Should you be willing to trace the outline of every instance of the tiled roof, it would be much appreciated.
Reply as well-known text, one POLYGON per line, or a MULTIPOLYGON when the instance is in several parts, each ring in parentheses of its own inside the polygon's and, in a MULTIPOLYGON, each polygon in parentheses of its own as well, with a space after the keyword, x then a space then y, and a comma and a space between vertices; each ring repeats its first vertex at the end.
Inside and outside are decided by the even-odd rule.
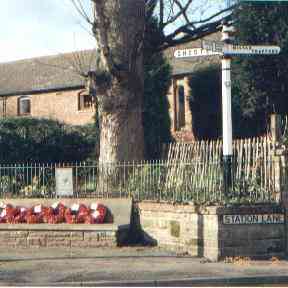
MULTIPOLYGON (((181 45, 168 49, 165 54, 172 66, 172 73, 174 76, 186 74, 189 74, 203 66, 207 66, 213 63, 214 64, 220 63, 220 56, 206 56, 202 57, 182 58, 174 58, 174 52, 176 49, 193 48, 201 48, 201 40, 197 40, 192 42, 181 45)), ((220 41, 221 37, 221 32, 217 32, 203 38, 203 39, 207 40, 216 41, 220 41)))
MULTIPOLYGON (((84 86, 84 79, 78 72, 86 73, 91 70, 95 70, 96 64, 96 53, 94 49, 84 51, 69 53, 22 60, 4 63, 0 63, 0 96, 23 94, 42 91, 73 88, 84 86)), ((180 45, 176 48, 167 49, 164 53, 173 67, 172 72, 173 75, 180 75, 192 73, 199 67, 213 63, 219 63, 219 57, 212 56, 181 59, 174 59, 174 53, 175 49, 190 48, 201 48, 201 40, 197 40, 186 44, 180 45)), ((221 34, 218 32, 205 37, 204 39, 215 40, 220 40, 221 34)))
POLYGON ((90 70, 95 68, 95 64, 96 54, 95 50, 88 50, 84 51, 56 55, 16 61, 4 63, 0 63, 0 96, 27 93, 31 92, 42 91, 80 87, 84 85, 84 79, 79 72, 86 73, 90 70))

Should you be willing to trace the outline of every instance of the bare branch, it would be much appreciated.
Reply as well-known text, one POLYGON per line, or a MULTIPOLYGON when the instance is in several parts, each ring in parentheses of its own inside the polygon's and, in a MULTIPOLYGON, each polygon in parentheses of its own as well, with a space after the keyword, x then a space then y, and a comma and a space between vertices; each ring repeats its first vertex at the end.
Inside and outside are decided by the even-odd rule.
POLYGON ((82 4, 81 0, 70 0, 75 8, 76 8, 77 12, 84 18, 86 22, 92 25, 93 25, 93 22, 88 15, 85 10, 82 4))
MULTIPOLYGON (((192 20, 188 17, 191 12, 190 8, 193 4, 193 0, 186 0, 186 3, 182 0, 145 0, 145 10, 146 16, 151 17, 157 5, 157 10, 159 14, 159 23, 162 34, 159 50, 198 39, 209 34, 220 30, 221 26, 221 20, 230 18, 230 15, 221 17, 221 16, 237 7, 234 5, 224 9, 204 19, 192 20), (167 35, 164 34, 164 29, 166 30, 167 26, 175 24, 178 26, 167 35), (178 24, 179 18, 186 22, 178 24), (218 19, 214 21, 213 19, 218 19)), ((113 60, 109 55, 111 54, 108 43, 107 35, 106 31, 100 31, 105 30, 105 26, 99 24, 108 20, 101 13, 101 6, 104 5, 104 1, 100 0, 90 0, 93 6, 93 22, 89 17, 84 8, 82 0, 71 0, 77 10, 88 23, 92 25, 93 36, 95 37, 98 46, 102 52, 101 54, 102 61, 111 73, 116 73, 117 69, 113 62, 113 60)), ((201 9, 199 7, 195 9, 201 9)))
POLYGON ((162 43, 158 49, 159 51, 162 50, 182 44, 200 39, 212 33, 214 33, 221 30, 222 26, 222 22, 225 18, 227 21, 231 20, 231 15, 222 18, 216 21, 201 25, 201 26, 195 29, 189 29, 187 25, 184 26, 186 27, 180 27, 177 31, 177 33, 174 32, 173 34, 168 37, 165 37, 165 39, 162 43), (183 36, 176 38, 175 37, 181 33, 184 35, 183 36))
POLYGON ((196 40, 209 34, 220 30, 222 26, 221 27, 221 23, 223 19, 230 20, 231 22, 231 15, 226 16, 219 19, 213 22, 208 22, 213 19, 235 8, 235 5, 228 8, 226 8, 202 20, 187 23, 181 26, 168 35, 166 35, 162 42, 161 49, 165 49, 169 47, 188 42, 194 40, 196 40), (203 24, 196 28, 195 28, 197 24, 203 24))
MULTIPOLYGON (((186 14, 186 12, 188 8, 192 2, 193 0, 186 1, 188 2, 186 4, 183 8, 182 5, 178 2, 180 1, 174 0, 173 0, 177 5, 180 8, 178 13, 172 17, 173 18, 167 20, 164 24, 164 27, 174 22, 181 16, 184 14, 186 14)), ((171 5, 171 10, 173 6, 173 2, 171 5)), ((189 20, 188 21, 189 23, 189 20)))
POLYGON ((216 13, 209 17, 205 19, 198 21, 193 22, 193 24, 198 24, 205 23, 220 15, 229 11, 231 11, 238 5, 236 4, 234 5, 229 7, 222 10, 217 13, 216 13))

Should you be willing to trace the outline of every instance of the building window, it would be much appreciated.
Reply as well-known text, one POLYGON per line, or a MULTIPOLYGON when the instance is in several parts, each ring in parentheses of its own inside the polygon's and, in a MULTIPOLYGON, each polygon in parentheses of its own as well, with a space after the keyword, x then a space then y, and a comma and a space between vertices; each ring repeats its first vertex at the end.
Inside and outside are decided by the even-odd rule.
POLYGON ((93 96, 87 93, 87 91, 83 92, 80 92, 78 97, 79 101, 78 109, 81 111, 82 110, 89 110, 93 109, 95 104, 95 100, 93 96))
POLYGON ((178 124, 177 126, 180 131, 182 127, 185 127, 185 94, 184 87, 183 85, 179 85, 178 88, 178 109, 177 113, 178 115, 177 120, 178 124))
POLYGON ((31 113, 31 101, 30 97, 25 96, 18 98, 18 114, 21 115, 30 115, 31 113))

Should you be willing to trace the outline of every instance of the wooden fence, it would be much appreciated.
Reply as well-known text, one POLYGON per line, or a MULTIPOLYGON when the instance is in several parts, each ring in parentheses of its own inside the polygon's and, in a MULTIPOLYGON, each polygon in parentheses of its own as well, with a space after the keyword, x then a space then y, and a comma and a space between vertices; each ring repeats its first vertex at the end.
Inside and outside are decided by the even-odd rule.
MULTIPOLYGON (((268 137, 259 137, 255 138, 233 140, 233 174, 234 184, 233 191, 241 196, 242 194, 250 197, 267 199, 266 198, 276 197, 277 176, 275 173, 277 164, 274 157, 275 143, 268 137)), ((163 157, 167 159, 168 164, 179 163, 199 163, 199 165, 196 164, 195 179, 191 184, 195 186, 193 190, 203 190, 203 186, 208 191, 217 191, 223 187, 221 174, 222 172, 221 165, 214 165, 222 161, 222 140, 214 141, 197 141, 189 143, 171 143, 163 145, 163 157)), ((169 181, 166 181, 166 187, 175 186, 175 181, 181 182, 184 175, 180 165, 170 165, 176 169, 170 169, 168 177, 169 181)))

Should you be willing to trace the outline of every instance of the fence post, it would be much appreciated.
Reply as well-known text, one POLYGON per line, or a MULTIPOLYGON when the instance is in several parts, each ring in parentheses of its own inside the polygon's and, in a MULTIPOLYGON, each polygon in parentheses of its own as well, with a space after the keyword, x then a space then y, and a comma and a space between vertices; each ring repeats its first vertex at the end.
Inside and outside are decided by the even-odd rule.
POLYGON ((288 152, 286 148, 280 147, 282 148, 276 148, 274 152, 273 158, 274 170, 274 179, 275 183, 274 187, 275 199, 278 203, 281 201, 284 206, 288 208, 288 182, 286 162, 288 159, 287 151, 288 152))

